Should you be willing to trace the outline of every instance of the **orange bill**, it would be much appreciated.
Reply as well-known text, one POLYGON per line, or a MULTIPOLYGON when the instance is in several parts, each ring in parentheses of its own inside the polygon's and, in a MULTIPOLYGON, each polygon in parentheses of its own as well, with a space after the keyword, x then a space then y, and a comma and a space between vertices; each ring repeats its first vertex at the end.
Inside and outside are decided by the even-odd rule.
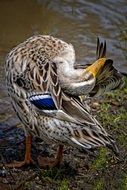
POLYGON ((106 58, 101 58, 96 61, 91 65, 86 68, 87 71, 93 74, 94 77, 96 77, 100 70, 105 64, 106 62, 106 58))

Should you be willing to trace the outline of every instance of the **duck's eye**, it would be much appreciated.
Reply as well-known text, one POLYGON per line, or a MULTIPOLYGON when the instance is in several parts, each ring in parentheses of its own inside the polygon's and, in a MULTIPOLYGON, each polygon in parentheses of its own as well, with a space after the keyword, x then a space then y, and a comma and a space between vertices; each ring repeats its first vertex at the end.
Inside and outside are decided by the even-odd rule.
POLYGON ((17 78, 17 80, 15 82, 19 85, 17 86, 23 87, 24 85, 24 80, 21 78, 17 78))
POLYGON ((23 88, 27 90, 30 88, 30 82, 25 78, 18 77, 15 81, 15 82, 18 86, 23 88))

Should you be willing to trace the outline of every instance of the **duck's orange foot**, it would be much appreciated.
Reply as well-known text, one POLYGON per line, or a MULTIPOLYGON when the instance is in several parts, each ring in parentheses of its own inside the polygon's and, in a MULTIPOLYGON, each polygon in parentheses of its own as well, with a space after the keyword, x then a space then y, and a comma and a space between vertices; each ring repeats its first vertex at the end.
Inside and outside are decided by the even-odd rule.
POLYGON ((39 156, 37 159, 38 161, 38 163, 40 167, 45 169, 50 168, 52 168, 60 165, 60 161, 56 158, 50 158, 52 159, 48 158, 47 158, 39 156))
POLYGON ((63 157, 63 145, 59 145, 59 146, 56 158, 47 158, 39 156, 37 159, 38 159, 38 163, 40 167, 45 168, 52 168, 60 165, 61 162, 63 157))
POLYGON ((30 135, 26 137, 26 144, 25 159, 22 161, 13 161, 12 163, 6 164, 0 164, 0 167, 4 167, 3 166, 11 168, 18 168, 28 165, 32 165, 30 164, 34 165, 35 163, 31 157, 31 136, 30 135))
POLYGON ((34 165, 35 163, 32 159, 26 160, 26 159, 23 161, 13 161, 12 163, 4 164, 5 165, 1 164, 0 166, 4 166, 10 168, 20 168, 27 165, 32 165, 30 164, 34 165))

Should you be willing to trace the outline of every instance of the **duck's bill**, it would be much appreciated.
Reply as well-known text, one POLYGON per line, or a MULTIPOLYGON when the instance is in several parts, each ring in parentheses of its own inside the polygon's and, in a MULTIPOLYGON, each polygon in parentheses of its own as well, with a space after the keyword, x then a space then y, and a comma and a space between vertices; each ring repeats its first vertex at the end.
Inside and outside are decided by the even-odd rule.
POLYGON ((96 77, 105 64, 106 62, 106 58, 101 58, 96 61, 91 65, 86 68, 87 71, 91 73, 94 77, 96 77))

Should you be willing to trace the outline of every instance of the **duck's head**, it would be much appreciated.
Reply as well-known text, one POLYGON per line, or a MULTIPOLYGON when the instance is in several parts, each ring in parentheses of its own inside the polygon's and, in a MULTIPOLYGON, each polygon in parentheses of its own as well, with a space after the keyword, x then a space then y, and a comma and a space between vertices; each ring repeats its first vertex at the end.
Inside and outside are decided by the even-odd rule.
POLYGON ((64 60, 61 59, 58 63, 57 61, 57 71, 59 80, 61 84, 61 86, 64 90, 66 92, 72 95, 78 96, 82 95, 87 94, 93 89, 95 85, 96 79, 101 70, 104 66, 106 62, 106 58, 101 58, 99 59, 89 66, 85 68, 83 68, 75 69, 73 65, 68 62, 70 61, 64 60))

